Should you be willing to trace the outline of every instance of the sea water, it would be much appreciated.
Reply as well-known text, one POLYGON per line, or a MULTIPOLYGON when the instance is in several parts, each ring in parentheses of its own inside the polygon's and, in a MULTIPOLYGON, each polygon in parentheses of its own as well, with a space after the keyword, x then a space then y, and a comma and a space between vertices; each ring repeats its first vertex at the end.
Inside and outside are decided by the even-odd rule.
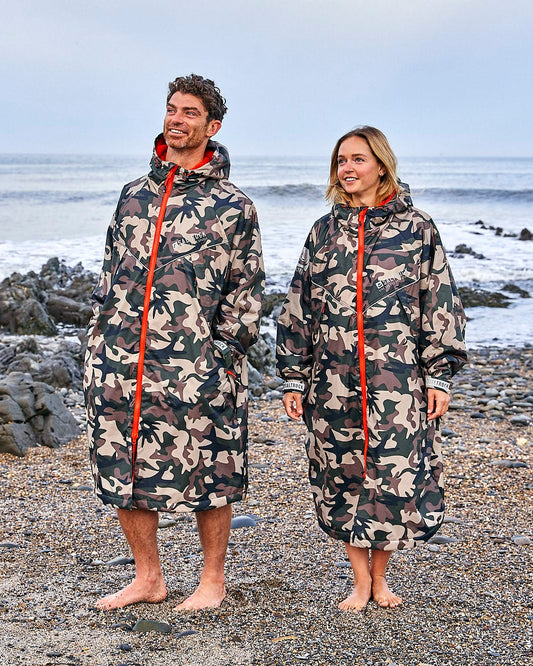
MULTIPOLYGON (((470 346, 491 345, 522 345, 533 342, 533 241, 518 241, 517 236, 524 227, 533 231, 533 158, 399 158, 400 179, 410 185, 414 205, 430 213, 436 223, 450 258, 457 284, 494 290, 510 282, 532 293, 532 299, 513 296, 511 305, 506 309, 474 308, 468 310, 467 340, 470 346), (469 246, 477 255, 455 255, 454 250, 459 243, 469 246)), ((123 185, 148 171, 148 159, 130 156, 18 155, 0 155, 0 280, 14 272, 38 271, 47 258, 57 256, 71 265, 80 262, 94 272, 100 269, 106 229, 123 185)), ((286 290, 307 234, 313 222, 329 210, 323 196, 329 171, 328 156, 318 157, 237 157, 232 160, 231 178, 256 204, 261 226, 269 291, 286 290)))

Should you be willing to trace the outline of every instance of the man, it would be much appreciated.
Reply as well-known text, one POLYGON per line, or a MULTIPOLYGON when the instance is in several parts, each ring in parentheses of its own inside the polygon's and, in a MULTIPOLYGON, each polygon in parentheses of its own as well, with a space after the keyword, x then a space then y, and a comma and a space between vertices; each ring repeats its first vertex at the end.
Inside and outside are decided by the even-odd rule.
POLYGON ((226 102, 212 81, 193 74, 170 82, 163 133, 156 138, 150 173, 124 187, 108 232, 103 269, 93 297, 94 311, 90 324, 84 377, 92 467, 98 496, 104 503, 114 505, 136 562, 136 578, 125 588, 98 601, 98 609, 113 609, 141 601, 160 602, 168 594, 161 570, 157 544, 158 512, 195 512, 205 560, 199 586, 177 609, 191 610, 219 606, 225 596, 224 563, 231 522, 231 503, 243 498, 247 484, 247 350, 258 334, 264 276, 259 232, 254 204, 227 179, 230 165, 227 149, 211 139, 220 129, 226 102))

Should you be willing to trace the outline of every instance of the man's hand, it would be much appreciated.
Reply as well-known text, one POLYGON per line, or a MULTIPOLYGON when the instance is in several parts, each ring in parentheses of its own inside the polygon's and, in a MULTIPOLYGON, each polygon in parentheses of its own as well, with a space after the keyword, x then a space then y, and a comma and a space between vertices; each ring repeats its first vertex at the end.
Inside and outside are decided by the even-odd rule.
POLYGON ((285 392, 283 399, 283 404, 285 408, 287 415, 293 420, 299 421, 303 413, 302 394, 298 392, 285 392))
POLYGON ((444 391, 432 388, 427 388, 428 406, 428 421, 443 416, 448 410, 450 399, 450 395, 444 391))

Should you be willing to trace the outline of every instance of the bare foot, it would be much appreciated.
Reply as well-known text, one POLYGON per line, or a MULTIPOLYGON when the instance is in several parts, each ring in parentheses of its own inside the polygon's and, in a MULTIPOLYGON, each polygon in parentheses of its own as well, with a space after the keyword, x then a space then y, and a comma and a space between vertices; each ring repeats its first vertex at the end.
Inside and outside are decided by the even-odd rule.
POLYGON ((207 608, 218 608, 222 603, 226 595, 226 589, 224 583, 200 583, 195 592, 174 609, 178 611, 186 611, 199 610, 207 608))
POLYGON ((372 596, 379 606, 393 608, 402 604, 402 599, 391 591, 388 586, 386 579, 384 575, 378 575, 374 574, 372 580, 372 596))
POLYGON ((349 596, 338 605, 339 609, 353 611, 359 611, 366 607, 371 597, 371 580, 370 580, 355 584, 353 591, 349 596))
POLYGON ((101 599, 96 602, 96 607, 101 610, 111 610, 140 602, 157 603, 163 601, 167 595, 167 590, 163 579, 161 578, 153 583, 144 583, 136 579, 126 587, 118 592, 107 596, 101 599))

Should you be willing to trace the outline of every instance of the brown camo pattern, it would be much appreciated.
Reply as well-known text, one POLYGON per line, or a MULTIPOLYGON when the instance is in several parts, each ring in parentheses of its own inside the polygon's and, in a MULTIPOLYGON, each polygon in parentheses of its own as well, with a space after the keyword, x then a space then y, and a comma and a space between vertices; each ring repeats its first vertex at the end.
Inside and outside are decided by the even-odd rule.
POLYGON ((137 508, 165 511, 194 511, 219 507, 242 498, 247 486, 247 349, 257 338, 264 282, 260 236, 255 209, 251 201, 227 179, 230 165, 226 148, 212 141, 207 146, 216 152, 209 163, 192 172, 180 168, 175 175, 161 233, 150 303, 142 392, 140 429, 136 458, 133 462, 131 435, 144 294, 155 228, 164 193, 164 181, 173 164, 161 160, 154 151, 151 173, 125 186, 109 229, 102 272, 93 297, 94 311, 89 327, 84 384, 87 406, 91 464, 99 497, 104 502, 120 508, 137 508), (232 346, 234 376, 227 373, 222 357, 212 344, 217 337, 232 346))
POLYGON ((427 420, 426 375, 448 380, 466 361, 464 338, 465 317, 438 232, 428 215, 412 207, 407 185, 404 191, 385 206, 369 209, 366 215, 363 284, 364 337, 367 386, 369 444, 366 476, 363 480, 363 431, 356 312, 357 226, 359 210, 340 204, 314 224, 303 251, 278 323, 278 370, 283 379, 302 380, 306 385, 304 419, 308 429, 309 476, 319 523, 327 534, 357 546, 390 551, 410 547, 434 534, 442 523, 444 507, 440 429, 427 420))

